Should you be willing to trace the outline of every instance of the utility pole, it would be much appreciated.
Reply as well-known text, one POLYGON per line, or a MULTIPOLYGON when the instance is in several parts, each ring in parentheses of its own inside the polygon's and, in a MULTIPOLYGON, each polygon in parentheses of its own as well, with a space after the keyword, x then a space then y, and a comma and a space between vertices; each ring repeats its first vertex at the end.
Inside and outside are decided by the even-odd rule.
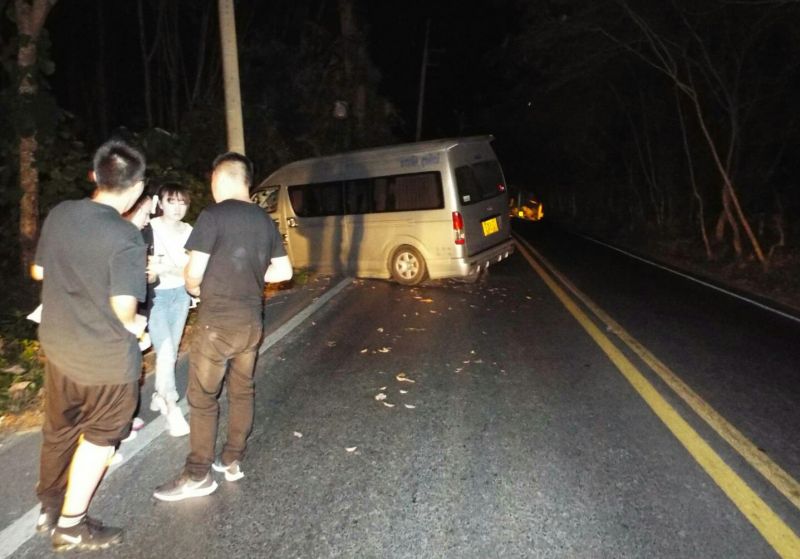
POLYGON ((233 0, 218 0, 221 40, 222 63, 225 101, 225 110, 227 130, 227 140, 228 150, 245 154, 240 88, 236 31, 233 0))
POLYGON ((426 26, 425 38, 420 77, 419 97, 418 104, 415 141, 420 141, 421 137, 422 124, 424 100, 426 76, 428 61, 429 32, 430 28, 430 19, 427 19, 426 26))

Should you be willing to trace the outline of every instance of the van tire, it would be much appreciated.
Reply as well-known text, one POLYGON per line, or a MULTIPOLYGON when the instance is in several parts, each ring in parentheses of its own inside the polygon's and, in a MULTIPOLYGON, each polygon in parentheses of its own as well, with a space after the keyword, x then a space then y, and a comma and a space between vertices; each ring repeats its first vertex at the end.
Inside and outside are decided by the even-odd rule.
POLYGON ((393 279, 398 283, 405 285, 416 285, 422 282, 425 278, 427 274, 427 267, 424 259, 418 250, 409 245, 402 245, 393 252, 390 262, 390 272, 393 279))

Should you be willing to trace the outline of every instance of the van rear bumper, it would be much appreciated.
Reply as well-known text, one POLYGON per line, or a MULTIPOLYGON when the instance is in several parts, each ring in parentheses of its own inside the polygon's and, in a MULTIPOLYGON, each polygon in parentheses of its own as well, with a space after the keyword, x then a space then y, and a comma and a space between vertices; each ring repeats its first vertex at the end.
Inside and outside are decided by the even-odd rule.
POLYGON ((509 240, 476 255, 471 256, 467 258, 464 267, 465 275, 470 275, 481 272, 488 268, 490 265, 495 264, 509 257, 515 250, 514 240, 510 239, 509 240))
POLYGON ((438 260, 429 262, 429 275, 432 279, 450 277, 466 277, 474 275, 483 271, 490 266, 500 262, 510 256, 515 250, 514 240, 510 239, 509 240, 477 254, 470 256, 446 261, 438 260))

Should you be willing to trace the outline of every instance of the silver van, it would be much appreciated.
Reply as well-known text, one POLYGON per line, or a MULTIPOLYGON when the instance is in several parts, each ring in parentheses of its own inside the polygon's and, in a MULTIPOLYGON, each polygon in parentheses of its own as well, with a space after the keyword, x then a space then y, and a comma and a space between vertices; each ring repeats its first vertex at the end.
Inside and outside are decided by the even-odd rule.
POLYGON ((252 191, 252 199, 271 215, 283 235, 293 266, 316 269, 324 273, 352 273, 361 277, 392 278, 401 284, 414 285, 426 278, 475 277, 489 266, 506 258, 513 252, 508 213, 508 195, 501 167, 491 146, 492 135, 429 141, 374 148, 293 162, 275 171, 252 191))

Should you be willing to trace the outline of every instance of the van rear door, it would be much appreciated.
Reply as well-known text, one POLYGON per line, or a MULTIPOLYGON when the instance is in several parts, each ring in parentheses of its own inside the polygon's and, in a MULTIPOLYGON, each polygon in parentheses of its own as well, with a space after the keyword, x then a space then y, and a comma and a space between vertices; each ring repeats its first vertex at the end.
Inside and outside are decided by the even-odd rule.
POLYGON ((459 209, 463 221, 466 256, 472 256, 507 240, 510 234, 510 227, 507 212, 508 200, 505 183, 500 165, 496 158, 489 158, 456 165, 454 173, 458 192, 459 209))

